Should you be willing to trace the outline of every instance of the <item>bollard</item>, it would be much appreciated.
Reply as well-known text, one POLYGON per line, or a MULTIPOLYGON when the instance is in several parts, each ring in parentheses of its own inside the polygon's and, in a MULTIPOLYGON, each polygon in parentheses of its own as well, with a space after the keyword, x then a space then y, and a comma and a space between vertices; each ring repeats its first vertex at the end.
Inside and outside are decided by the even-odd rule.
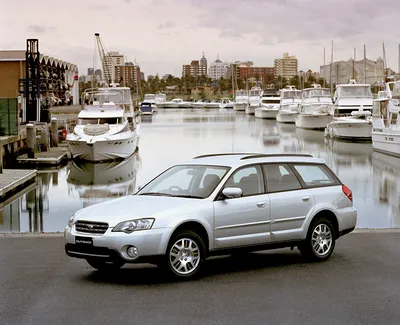
POLYGON ((43 127, 42 131, 41 132, 41 136, 40 140, 41 146, 41 151, 43 152, 47 152, 49 147, 49 133, 48 124, 46 123, 43 127))
POLYGON ((36 137, 36 132, 35 125, 31 124, 28 124, 27 123, 26 128, 27 140, 26 138, 28 153, 28 158, 35 158, 36 137))
POLYGON ((59 140, 58 133, 58 127, 57 118, 53 117, 52 119, 51 117, 51 146, 54 147, 58 147, 59 140))
POLYGON ((0 143, 0 174, 3 173, 3 144, 1 140, 0 143))

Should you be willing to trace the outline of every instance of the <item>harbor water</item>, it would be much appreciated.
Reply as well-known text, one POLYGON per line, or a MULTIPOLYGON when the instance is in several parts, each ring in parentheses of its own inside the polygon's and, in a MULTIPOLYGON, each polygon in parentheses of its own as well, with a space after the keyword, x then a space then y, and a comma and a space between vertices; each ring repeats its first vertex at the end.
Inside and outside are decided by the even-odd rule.
POLYGON ((293 125, 281 124, 273 120, 263 120, 232 110, 165 109, 152 116, 142 117, 142 133, 139 153, 124 161, 97 164, 70 162, 64 167, 38 171, 38 184, 31 186, 0 204, 0 233, 51 232, 62 232, 70 216, 79 209, 106 200, 133 193, 142 185, 172 164, 188 160, 197 155, 208 153, 235 152, 290 153, 309 153, 316 157, 324 158, 328 165, 353 192, 354 204, 358 211, 357 228, 400 228, 400 159, 374 152, 371 143, 356 143, 325 140, 323 132, 298 129, 293 125))

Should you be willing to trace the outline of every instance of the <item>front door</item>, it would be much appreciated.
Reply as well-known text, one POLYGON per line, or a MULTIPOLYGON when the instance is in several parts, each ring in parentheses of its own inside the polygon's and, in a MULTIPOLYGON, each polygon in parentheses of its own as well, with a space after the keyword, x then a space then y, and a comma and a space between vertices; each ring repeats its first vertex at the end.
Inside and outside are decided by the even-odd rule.
POLYGON ((214 203, 215 227, 214 231, 215 249, 222 248, 239 247, 263 244, 269 242, 270 204, 268 195, 265 193, 265 189, 262 171, 260 165, 244 166, 234 172, 223 187, 236 187, 241 188, 243 193, 242 197, 236 198, 228 198, 216 200, 214 203))

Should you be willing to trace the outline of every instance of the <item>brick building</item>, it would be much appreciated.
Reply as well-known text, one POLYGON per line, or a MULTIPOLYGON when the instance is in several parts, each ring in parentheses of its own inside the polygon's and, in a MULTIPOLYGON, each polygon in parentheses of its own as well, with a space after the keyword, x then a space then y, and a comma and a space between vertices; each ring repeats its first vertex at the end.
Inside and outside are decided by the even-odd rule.
POLYGON ((122 84, 125 86, 131 87, 135 89, 141 79, 141 75, 140 68, 138 65, 134 65, 133 63, 128 62, 124 65, 119 65, 115 66, 114 70, 115 80, 116 82, 120 82, 122 77, 122 84))

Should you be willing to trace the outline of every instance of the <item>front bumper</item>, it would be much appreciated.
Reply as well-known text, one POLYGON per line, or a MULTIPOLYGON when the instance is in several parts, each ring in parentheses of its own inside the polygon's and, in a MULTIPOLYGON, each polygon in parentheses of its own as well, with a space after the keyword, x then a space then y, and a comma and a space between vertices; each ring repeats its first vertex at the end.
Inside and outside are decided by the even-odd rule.
POLYGON ((111 260, 121 259, 127 263, 142 263, 146 261, 150 261, 160 256, 165 254, 166 248, 168 241, 168 235, 167 228, 157 229, 153 229, 138 231, 128 234, 117 232, 112 232, 112 228, 109 228, 103 235, 79 232, 75 231, 75 226, 71 227, 66 227, 64 232, 65 244, 65 251, 67 255, 71 257, 87 259, 90 258, 101 258, 111 260), (91 238, 94 245, 86 244, 76 244, 75 239, 77 236, 81 238, 91 238), (127 248, 133 246, 137 248, 138 255, 133 258, 128 256, 127 252, 127 248))

